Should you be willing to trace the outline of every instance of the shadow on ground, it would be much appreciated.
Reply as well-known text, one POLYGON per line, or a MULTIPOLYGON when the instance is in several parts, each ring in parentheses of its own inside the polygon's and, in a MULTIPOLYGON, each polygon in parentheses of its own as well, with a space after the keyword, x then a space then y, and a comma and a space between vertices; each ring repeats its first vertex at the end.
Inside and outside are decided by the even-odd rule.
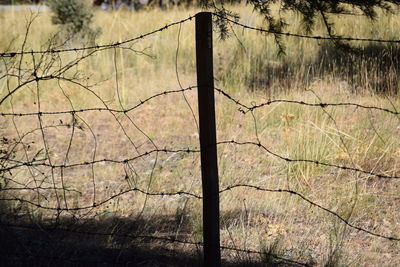
POLYGON ((266 59, 257 60, 255 70, 259 71, 254 71, 249 78, 249 86, 254 89, 261 88, 279 88, 282 90, 293 88, 307 88, 313 81, 327 77, 332 77, 346 84, 349 90, 355 93, 365 91, 366 89, 377 93, 394 95, 399 93, 400 77, 400 48, 395 45, 388 45, 370 44, 362 47, 354 48, 344 48, 338 47, 330 43, 324 43, 320 45, 316 58, 311 62, 302 61, 294 63, 284 57, 280 61, 272 62, 266 59))
MULTIPOLYGON (((181 228, 179 232, 176 231, 176 219, 172 216, 160 216, 147 220, 138 218, 132 219, 111 217, 106 219, 59 219, 59 221, 34 223, 11 215, 4 214, 0 215, 0 244, 1 266, 202 266, 202 246, 169 241, 165 239, 191 240, 189 229, 181 228)), ((293 266, 277 262, 273 264, 262 262, 260 257, 247 254, 240 257, 226 257, 229 259, 223 259, 222 266, 293 266)))

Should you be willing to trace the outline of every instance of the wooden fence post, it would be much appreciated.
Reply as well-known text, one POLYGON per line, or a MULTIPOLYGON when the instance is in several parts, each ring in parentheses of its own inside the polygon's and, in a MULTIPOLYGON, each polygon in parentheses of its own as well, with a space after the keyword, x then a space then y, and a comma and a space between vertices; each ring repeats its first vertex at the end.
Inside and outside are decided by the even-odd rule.
POLYGON ((198 94, 199 120, 200 132, 201 164, 203 201, 203 230, 204 252, 204 266, 221 266, 220 243, 219 204, 219 191, 218 170, 217 157, 216 134, 215 112, 214 91, 213 60, 212 27, 212 15, 209 11, 196 14, 196 60, 197 72, 198 94))

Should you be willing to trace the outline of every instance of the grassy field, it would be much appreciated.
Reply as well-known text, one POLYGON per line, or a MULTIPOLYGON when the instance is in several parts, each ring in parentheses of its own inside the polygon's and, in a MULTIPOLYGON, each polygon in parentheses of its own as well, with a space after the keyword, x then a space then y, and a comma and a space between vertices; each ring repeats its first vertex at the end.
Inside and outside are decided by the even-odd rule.
MULTIPOLYGON (((114 48, 98 51, 76 63, 81 58, 92 51, 3 58, 0 67, 1 113, 48 112, 92 108, 127 109, 139 104, 138 108, 125 113, 97 111, 36 116, 0 116, 2 157, 0 164, 3 169, 21 162, 36 160, 39 166, 2 171, 0 181, 0 199, 19 198, 31 201, 0 201, 2 224, 13 223, 43 227, 58 223, 65 228, 93 232, 111 232, 111 236, 74 235, 57 232, 46 232, 58 245, 41 239, 43 235, 19 229, 0 232, 15 248, 27 247, 38 255, 74 257, 93 260, 89 254, 94 253, 155 266, 193 265, 200 258, 197 246, 169 244, 120 237, 128 233, 170 237, 198 242, 202 240, 201 200, 183 195, 168 196, 147 196, 137 192, 129 192, 93 209, 72 210, 77 207, 90 206, 126 190, 137 188, 150 192, 171 192, 186 191, 201 196, 200 157, 198 153, 174 152, 146 152, 163 149, 182 150, 198 148, 197 89, 163 95, 139 105, 154 94, 196 86, 194 28, 193 20, 125 45, 125 49, 114 48), (69 65, 73 66, 56 79, 45 79, 19 86, 33 77, 51 75, 69 65), (79 165, 66 168, 51 168, 41 163, 53 165, 79 165), (31 204, 56 208, 53 210, 38 208, 31 204), (4 97, 15 88, 20 88, 10 97, 4 97), (39 239, 38 244, 27 242, 34 237, 39 239), (86 253, 79 254, 73 249, 82 248, 86 253), (57 207, 72 209, 60 212, 57 207)), ((352 106, 336 106, 318 107, 279 102, 264 106, 244 114, 236 104, 217 92, 217 141, 253 142, 250 144, 219 144, 218 150, 220 189, 237 184, 247 184, 269 189, 291 190, 338 214, 353 225, 381 235, 400 238, 400 179, 380 178, 370 174, 300 161, 287 162, 256 145, 260 143, 270 151, 290 159, 315 161, 354 168, 388 176, 400 176, 400 122, 398 114, 352 106)), ((231 37, 223 42, 214 32, 214 61, 215 85, 249 107, 273 100, 292 100, 310 103, 352 103, 400 111, 399 95, 400 47, 371 43, 351 43, 359 49, 353 53, 337 49, 331 42, 284 37, 285 55, 280 55, 273 37, 231 25, 231 37)), ((349 227, 336 217, 294 195, 282 192, 268 192, 240 187, 221 193, 221 241, 224 246, 269 252, 282 257, 317 266, 400 266, 400 242, 377 237, 349 227)), ((62 42, 62 35, 52 38, 61 29, 51 23, 51 14, 46 12, 36 15, 21 11, 0 11, 0 23, 3 28, 0 51, 27 51, 54 48, 62 42), (34 18, 27 35, 27 22, 34 18)), ((135 37, 195 14, 196 9, 171 9, 167 11, 156 10, 136 12, 96 12, 94 26, 101 30, 96 44, 114 43, 135 37)), ((374 24, 364 17, 344 15, 335 17, 337 35, 391 39, 400 36, 400 15, 381 13, 374 24)), ((279 262, 276 258, 223 250, 223 260, 226 265, 268 266, 279 262)), ((263 20, 248 7, 234 6, 244 24, 263 27, 263 20)), ((300 18, 294 14, 285 14, 294 26, 287 28, 291 32, 302 32, 300 18)), ((59 48, 71 48, 86 45, 82 40, 70 39, 59 48)), ((325 35, 322 24, 317 24, 314 34, 325 35)))

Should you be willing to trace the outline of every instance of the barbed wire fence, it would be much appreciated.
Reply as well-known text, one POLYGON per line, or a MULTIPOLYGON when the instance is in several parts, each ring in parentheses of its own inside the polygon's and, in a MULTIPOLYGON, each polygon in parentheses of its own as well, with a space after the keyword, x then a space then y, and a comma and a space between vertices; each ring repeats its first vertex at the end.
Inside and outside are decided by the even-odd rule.
MULTIPOLYGON (((48 211, 51 224, 30 224, 3 218, 0 222, 5 229, 28 229, 45 232, 57 230, 81 234, 120 237, 139 240, 154 240, 164 243, 180 244, 201 247, 204 243, 193 238, 181 239, 175 235, 163 236, 140 234, 121 234, 110 232, 82 231, 70 229, 63 226, 63 216, 70 216, 78 221, 96 213, 96 209, 107 206, 113 201, 138 193, 144 196, 142 210, 135 215, 138 221, 143 215, 149 197, 181 197, 185 199, 202 200, 203 196, 197 190, 153 191, 152 187, 159 163, 177 155, 181 158, 193 155, 191 163, 198 161, 201 150, 199 146, 173 147, 160 146, 138 123, 134 114, 147 105, 170 96, 182 95, 192 112, 190 116, 196 118, 185 94, 199 88, 195 85, 184 88, 179 81, 179 88, 174 90, 164 90, 129 105, 123 105, 118 86, 118 69, 115 63, 117 107, 108 103, 95 88, 97 84, 91 83, 80 67, 82 63, 102 52, 111 51, 116 61, 116 50, 120 49, 142 56, 148 56, 145 50, 135 50, 134 45, 142 40, 194 20, 195 15, 155 30, 127 40, 108 44, 83 47, 65 48, 51 39, 43 50, 26 51, 26 40, 31 27, 27 26, 26 37, 19 51, 5 51, 0 53, 1 65, 0 81, 4 84, 0 100, 0 116, 13 131, 14 138, 4 135, 1 140, 0 175, 0 207, 11 210, 16 218, 24 213, 41 214, 48 211), (112 158, 112 153, 99 152, 103 139, 91 124, 90 118, 101 116, 114 121, 116 126, 121 132, 117 138, 123 138, 126 149, 134 152, 112 158), (43 99, 47 99, 42 83, 49 83, 60 91, 68 103, 69 109, 47 110, 43 99), (79 108, 68 91, 67 86, 78 88, 95 99, 99 106, 79 108), (111 170, 105 175, 124 182, 126 186, 116 187, 111 194, 101 194, 102 179, 96 178, 107 165, 111 170), (83 144, 91 147, 91 154, 81 161, 76 139, 82 138, 82 132, 88 132, 88 138, 83 138, 83 144), (30 109, 19 102, 22 92, 33 95, 34 105, 30 109), (64 137, 61 141, 54 137, 54 131, 63 133, 64 137), (139 169, 146 170, 145 175, 139 174, 139 169), (86 179, 82 184, 79 175, 86 179)), ((354 164, 346 165, 305 158, 292 158, 275 152, 259 139, 256 120, 254 119, 255 141, 233 139, 217 141, 216 146, 250 147, 273 158, 289 163, 303 163, 326 167, 366 177, 373 177, 390 182, 400 179, 398 171, 384 172, 358 167, 354 164)), ((399 112, 394 104, 390 108, 349 102, 329 103, 323 101, 312 103, 299 100, 273 99, 260 103, 247 104, 220 88, 214 88, 216 94, 232 103, 240 114, 249 114, 254 118, 254 112, 277 104, 299 105, 322 110, 335 123, 327 108, 349 108, 379 112, 399 119, 399 112)), ((373 237, 395 242, 400 241, 400 236, 384 234, 352 221, 349 217, 322 205, 311 197, 290 188, 268 188, 257 184, 235 183, 219 189, 219 196, 240 189, 246 189, 259 192, 284 194, 299 199, 305 204, 333 216, 348 227, 373 237)), ((276 32, 247 25, 215 13, 214 17, 241 28, 265 34, 281 35, 293 38, 350 42, 369 42, 399 44, 400 40, 390 40, 336 36, 320 36, 283 32, 276 32)), ((233 246, 221 245, 222 251, 273 256, 276 261, 294 265, 305 266, 310 264, 271 253, 233 246)), ((48 256, 27 250, 18 252, 18 256, 42 257, 65 262, 85 262, 75 258, 48 256)), ((5 218, 10 215, 1 210, 5 218)), ((104 262, 89 261, 100 264, 104 262)))

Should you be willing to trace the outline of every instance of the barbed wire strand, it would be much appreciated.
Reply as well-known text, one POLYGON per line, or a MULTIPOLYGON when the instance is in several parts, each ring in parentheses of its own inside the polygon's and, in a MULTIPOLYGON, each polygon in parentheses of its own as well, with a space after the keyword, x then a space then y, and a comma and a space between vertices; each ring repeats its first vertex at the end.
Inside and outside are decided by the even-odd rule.
MULTIPOLYGON (((324 207, 317 203, 304 196, 304 195, 293 190, 285 189, 270 189, 259 186, 248 184, 235 184, 220 190, 218 194, 221 194, 237 188, 247 188, 265 192, 286 193, 296 196, 300 198, 304 201, 315 207, 324 211, 334 216, 344 223, 348 226, 352 228, 370 235, 392 241, 400 241, 400 238, 396 237, 379 234, 355 225, 351 223, 346 219, 340 215, 336 212, 324 207)), ((98 203, 94 203, 90 206, 86 206, 71 208, 54 207, 39 205, 29 200, 24 199, 20 198, 0 198, 0 201, 17 201, 35 206, 42 209, 58 211, 76 211, 81 210, 90 209, 101 206, 106 203, 114 199, 131 192, 138 192, 143 194, 147 196, 157 196, 161 197, 174 196, 185 196, 192 197, 198 199, 202 199, 202 196, 189 192, 184 191, 170 192, 148 192, 139 188, 131 188, 133 189, 122 190, 118 193, 113 195, 108 198, 103 200, 98 203)))
POLYGON ((18 113, 10 112, 12 113, 2 112, 0 114, 0 116, 5 116, 22 117, 27 116, 50 115, 74 114, 93 111, 108 111, 114 113, 127 113, 139 108, 140 107, 150 101, 161 96, 163 96, 176 93, 180 93, 192 90, 198 86, 191 86, 186 88, 174 90, 167 90, 153 95, 143 100, 139 100, 139 103, 133 106, 129 107, 125 109, 101 108, 91 108, 75 109, 63 111, 41 111, 40 113, 36 112, 22 113, 18 113))
MULTIPOLYGON (((186 245, 204 246, 204 243, 200 241, 196 242, 187 240, 183 240, 173 237, 165 237, 152 235, 138 234, 123 234, 103 232, 83 231, 75 230, 66 228, 54 227, 45 227, 41 226, 41 230, 52 231, 60 231, 86 235, 109 236, 136 239, 145 239, 154 240, 171 243, 176 243, 186 245)), ((309 266, 307 264, 297 261, 290 259, 264 251, 259 251, 255 250, 238 248, 234 247, 226 246, 223 245, 219 247, 224 250, 234 251, 239 252, 250 254, 268 255, 278 260, 297 265, 298 266, 309 266)), ((19 228, 33 230, 38 230, 38 228, 27 225, 21 225, 6 223, 2 223, 4 226, 12 228, 19 228)))
POLYGON ((376 233, 373 232, 355 225, 351 223, 346 219, 340 215, 336 212, 324 207, 309 199, 303 195, 295 191, 287 189, 271 189, 265 188, 258 186, 246 184, 234 184, 236 185, 229 186, 219 192, 222 193, 231 190, 235 188, 249 188, 254 189, 260 191, 270 192, 287 193, 298 197, 307 202, 311 205, 316 207, 336 217, 348 226, 352 228, 365 233, 373 236, 378 237, 392 241, 400 241, 400 238, 391 236, 388 236, 376 233))
POLYGON ((252 111, 269 105, 282 103, 302 105, 304 106, 317 107, 325 108, 326 107, 351 107, 363 109, 367 109, 380 111, 388 113, 395 115, 400 115, 400 111, 375 106, 358 104, 357 103, 345 102, 331 103, 325 102, 315 103, 311 103, 303 101, 282 99, 272 99, 262 103, 258 104, 254 103, 250 105, 247 105, 236 99, 231 95, 222 89, 220 88, 215 88, 216 91, 225 97, 233 102, 241 108, 243 109, 238 110, 245 114, 252 111))
POLYGON ((338 36, 327 36, 309 35, 286 32, 283 32, 271 30, 259 27, 250 26, 239 22, 226 16, 217 13, 213 13, 213 15, 218 17, 221 19, 241 27, 245 29, 250 30, 256 31, 262 33, 266 33, 290 37, 309 39, 319 40, 323 40, 346 41, 368 42, 383 43, 392 43, 399 44, 400 40, 377 39, 371 38, 346 37, 338 36))
POLYGON ((221 141, 217 144, 225 144, 246 145, 255 146, 260 148, 267 152, 267 153, 280 159, 289 162, 297 162, 312 163, 312 164, 335 168, 345 170, 357 172, 378 177, 378 178, 391 179, 400 179, 400 176, 396 175, 392 176, 373 172, 374 171, 369 171, 353 167, 342 165, 333 164, 316 160, 306 159, 295 159, 286 157, 276 153, 271 150, 260 142, 244 141, 229 140, 225 141, 221 141))
POLYGON ((96 50, 106 48, 106 49, 111 48, 119 47, 125 44, 131 43, 148 37, 166 30, 176 25, 179 25, 192 20, 196 16, 190 16, 186 18, 166 25, 150 32, 144 33, 139 36, 128 39, 118 42, 108 44, 98 45, 83 47, 69 48, 63 49, 41 50, 26 52, 25 51, 19 52, 1 52, 0 57, 14 57, 18 55, 29 54, 44 54, 51 53, 49 54, 59 53, 76 52, 88 50, 96 50))

